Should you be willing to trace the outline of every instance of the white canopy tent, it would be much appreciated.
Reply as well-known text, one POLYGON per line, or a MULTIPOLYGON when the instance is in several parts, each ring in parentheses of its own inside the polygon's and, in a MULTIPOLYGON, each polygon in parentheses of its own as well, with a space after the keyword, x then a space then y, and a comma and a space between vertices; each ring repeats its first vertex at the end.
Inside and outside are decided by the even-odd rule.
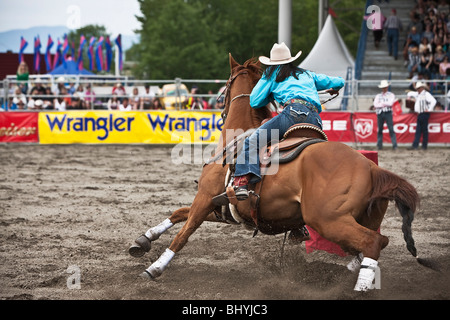
MULTIPOLYGON (((331 16, 329 14, 320 34, 314 46, 308 56, 303 60, 299 66, 304 69, 310 70, 317 73, 322 73, 329 76, 346 78, 349 66, 352 70, 350 76, 353 80, 354 67, 355 63, 340 34, 331 16)), ((341 104, 342 96, 344 93, 342 89, 339 97, 329 102, 325 106, 326 109, 339 109, 341 104)), ((321 97, 321 100, 325 100, 329 97, 321 97)))

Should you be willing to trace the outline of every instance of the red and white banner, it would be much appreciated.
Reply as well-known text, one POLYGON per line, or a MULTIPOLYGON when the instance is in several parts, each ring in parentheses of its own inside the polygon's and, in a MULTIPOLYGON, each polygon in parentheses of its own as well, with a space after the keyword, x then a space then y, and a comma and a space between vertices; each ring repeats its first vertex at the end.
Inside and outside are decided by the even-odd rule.
POLYGON ((0 112, 0 142, 39 142, 38 135, 38 113, 34 112, 0 112))
MULTIPOLYGON (((353 113, 347 112, 322 112, 320 115, 322 119, 324 132, 326 133, 330 141, 350 142, 373 143, 377 143, 377 115, 373 112, 357 112, 353 113)), ((429 143, 450 143, 450 113, 432 112, 430 118, 428 127, 429 131, 429 143)), ((414 139, 417 118, 417 114, 413 113, 393 115, 394 129, 398 143, 411 143, 414 139)), ((385 123, 383 133, 383 142, 390 142, 389 132, 385 123)))

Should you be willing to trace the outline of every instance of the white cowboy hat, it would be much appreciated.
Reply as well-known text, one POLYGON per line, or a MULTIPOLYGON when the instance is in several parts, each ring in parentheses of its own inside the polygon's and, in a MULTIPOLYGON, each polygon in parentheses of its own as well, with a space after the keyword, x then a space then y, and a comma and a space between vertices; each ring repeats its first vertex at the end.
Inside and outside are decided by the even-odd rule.
POLYGON ((263 56, 259 56, 259 60, 262 64, 269 65, 275 65, 286 64, 291 62, 299 58, 303 51, 299 51, 295 57, 292 57, 291 54, 290 50, 283 41, 281 44, 275 43, 272 48, 270 52, 270 58, 263 56))
POLYGON ((428 88, 426 83, 419 81, 418 81, 415 86, 416 88, 416 90, 422 87, 426 89, 428 88))
POLYGON ((384 88, 389 87, 390 84, 389 83, 387 80, 382 80, 378 86, 378 88, 384 88))

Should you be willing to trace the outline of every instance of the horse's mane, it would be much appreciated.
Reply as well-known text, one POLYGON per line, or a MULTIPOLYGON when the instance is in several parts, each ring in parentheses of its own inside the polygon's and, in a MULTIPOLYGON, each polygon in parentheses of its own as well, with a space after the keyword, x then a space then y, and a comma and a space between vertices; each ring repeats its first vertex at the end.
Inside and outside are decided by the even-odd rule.
MULTIPOLYGON (((253 83, 252 82, 253 88, 260 79, 263 73, 263 69, 260 62, 257 58, 254 57, 247 60, 244 64, 234 67, 231 73, 235 74, 244 69, 248 72, 251 78, 253 83)), ((263 120, 271 117, 270 109, 266 105, 266 107, 255 109, 255 114, 257 115, 259 123, 263 120)))

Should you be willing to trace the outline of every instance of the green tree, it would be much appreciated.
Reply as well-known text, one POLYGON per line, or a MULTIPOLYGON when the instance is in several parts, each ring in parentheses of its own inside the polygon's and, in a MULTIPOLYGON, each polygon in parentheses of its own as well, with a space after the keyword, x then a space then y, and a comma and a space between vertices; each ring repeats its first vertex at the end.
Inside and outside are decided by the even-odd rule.
MULTIPOLYGON (((127 59, 139 62, 132 73, 139 78, 150 79, 173 79, 177 77, 193 79, 225 79, 229 73, 228 53, 231 53, 236 60, 241 63, 252 57, 268 55, 273 44, 278 41, 278 0, 271 0, 139 0, 142 15, 137 18, 143 26, 139 30, 141 41, 133 46, 127 53, 127 59)), ((303 51, 300 61, 306 57, 314 45, 318 34, 318 0, 292 0, 292 52, 303 51)), ((360 0, 338 0, 330 3, 336 5, 335 11, 339 15, 335 22, 351 52, 355 55, 363 13, 364 5, 360 0)))

